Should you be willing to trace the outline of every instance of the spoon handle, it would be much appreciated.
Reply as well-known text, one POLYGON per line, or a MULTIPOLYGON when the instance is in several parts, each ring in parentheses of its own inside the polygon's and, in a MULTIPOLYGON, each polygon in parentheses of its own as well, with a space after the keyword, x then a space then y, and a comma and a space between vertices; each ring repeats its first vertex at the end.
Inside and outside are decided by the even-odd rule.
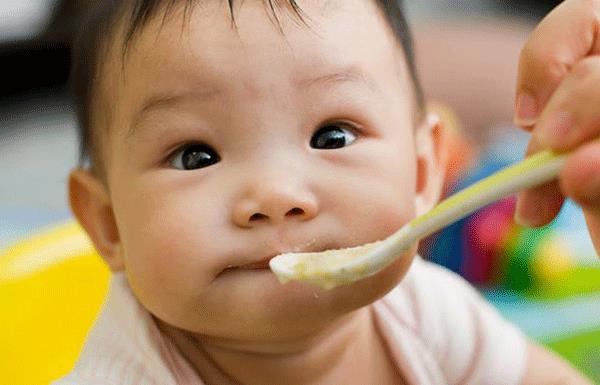
POLYGON ((414 219, 400 231, 393 235, 385 241, 385 248, 389 247, 395 250, 402 250, 416 241, 433 233, 467 216, 477 210, 489 204, 520 191, 528 188, 546 183, 556 178, 565 162, 568 153, 555 153, 551 151, 543 151, 527 158, 522 161, 501 170, 458 192, 444 200, 428 212, 414 219))
POLYGON ((524 189, 546 183, 557 177, 565 162, 568 153, 556 153, 549 151, 543 151, 527 158, 520 162, 503 169, 444 200, 424 215, 417 217, 385 240, 351 249, 336 250, 325 253, 285 254, 272 259, 269 265, 283 283, 292 280, 306 281, 326 288, 330 288, 371 276, 382 270, 413 245, 417 240, 427 236, 485 206, 502 198, 524 189))

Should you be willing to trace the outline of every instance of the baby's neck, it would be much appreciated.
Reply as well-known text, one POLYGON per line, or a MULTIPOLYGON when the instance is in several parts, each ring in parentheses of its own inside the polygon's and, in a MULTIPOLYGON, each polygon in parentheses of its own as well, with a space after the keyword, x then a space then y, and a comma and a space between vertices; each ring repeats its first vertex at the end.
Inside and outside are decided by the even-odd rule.
MULTIPOLYGON (((351 314, 313 335, 300 341, 285 343, 254 345, 250 349, 246 343, 236 348, 231 342, 225 346, 206 341, 206 339, 186 333, 165 324, 160 325, 161 330, 171 338, 184 356, 198 372, 206 385, 240 384, 249 385, 282 384, 290 385, 303 384, 361 384, 370 383, 377 378, 377 383, 384 383, 382 377, 373 377, 374 372, 381 375, 383 369, 388 377, 394 375, 395 370, 390 363, 380 338, 370 308, 365 308, 351 314)), ((398 376, 396 372, 396 377, 390 383, 399 384, 398 376)))

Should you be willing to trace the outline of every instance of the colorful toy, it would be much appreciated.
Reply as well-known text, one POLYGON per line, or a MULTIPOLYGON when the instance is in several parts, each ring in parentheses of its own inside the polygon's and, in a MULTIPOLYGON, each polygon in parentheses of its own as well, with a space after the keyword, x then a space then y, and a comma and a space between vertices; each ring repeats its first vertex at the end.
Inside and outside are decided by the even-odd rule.
MULTIPOLYGON (((496 305, 503 314, 521 327, 527 334, 557 351, 594 380, 600 382, 600 298, 600 262, 587 232, 585 221, 578 207, 572 201, 567 201, 558 218, 549 225, 538 229, 523 228, 514 223, 515 198, 509 198, 487 207, 447 228, 428 241, 424 252, 426 257, 460 274, 468 280, 481 288, 489 300, 496 305)), ((492 138, 482 158, 457 182, 452 190, 458 190, 521 158, 524 153, 528 137, 513 131, 504 130, 492 138)))
MULTIPOLYGON (((576 206, 568 201, 558 219, 548 226, 538 229, 523 228, 514 223, 515 198, 508 198, 487 207, 451 226, 432 239, 426 253, 433 260, 462 275, 471 282, 486 288, 503 288, 538 295, 540 290, 549 288, 574 272, 585 270, 600 271, 600 266, 595 257, 595 251, 588 237, 584 221, 576 206)), ((490 147, 484 152, 488 155, 459 182, 453 190, 457 190, 478 180, 519 159, 521 151, 515 151, 515 147, 524 149, 524 138, 519 145, 515 146, 515 137, 503 135, 492 141, 490 147), (513 142, 508 147, 506 142, 513 142)), ((591 285, 584 292, 600 290, 600 283, 587 281, 591 285)))

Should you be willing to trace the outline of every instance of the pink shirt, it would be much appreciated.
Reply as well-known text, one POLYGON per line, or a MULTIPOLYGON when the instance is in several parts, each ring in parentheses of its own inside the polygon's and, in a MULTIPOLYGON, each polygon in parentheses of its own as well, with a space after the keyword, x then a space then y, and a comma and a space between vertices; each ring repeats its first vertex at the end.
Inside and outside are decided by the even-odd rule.
MULTIPOLYGON (((500 317, 495 310, 481 298, 479 294, 458 276, 440 267, 416 258, 406 278, 385 297, 371 305, 375 320, 388 344, 392 360, 411 385, 455 384, 518 385, 524 372, 526 361, 526 339, 519 331, 500 317)), ((134 297, 123 273, 113 275, 108 300, 89 336, 74 370, 53 385, 199 385, 204 384, 170 340, 161 334, 151 316, 134 297)))

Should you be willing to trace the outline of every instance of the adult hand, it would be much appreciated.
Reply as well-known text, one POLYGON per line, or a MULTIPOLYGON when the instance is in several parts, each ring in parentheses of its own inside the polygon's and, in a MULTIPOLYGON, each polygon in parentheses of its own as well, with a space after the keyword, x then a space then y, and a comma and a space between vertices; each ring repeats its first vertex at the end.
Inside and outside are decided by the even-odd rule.
POLYGON ((548 148, 560 151, 577 149, 569 158, 557 181, 519 194, 516 218, 523 225, 540 226, 548 223, 557 215, 566 195, 582 206, 596 251, 600 254, 600 142, 594 139, 600 137, 600 0, 566 0, 546 17, 533 32, 521 54, 517 87, 517 104, 515 122, 533 133, 528 152, 532 153, 548 148))

